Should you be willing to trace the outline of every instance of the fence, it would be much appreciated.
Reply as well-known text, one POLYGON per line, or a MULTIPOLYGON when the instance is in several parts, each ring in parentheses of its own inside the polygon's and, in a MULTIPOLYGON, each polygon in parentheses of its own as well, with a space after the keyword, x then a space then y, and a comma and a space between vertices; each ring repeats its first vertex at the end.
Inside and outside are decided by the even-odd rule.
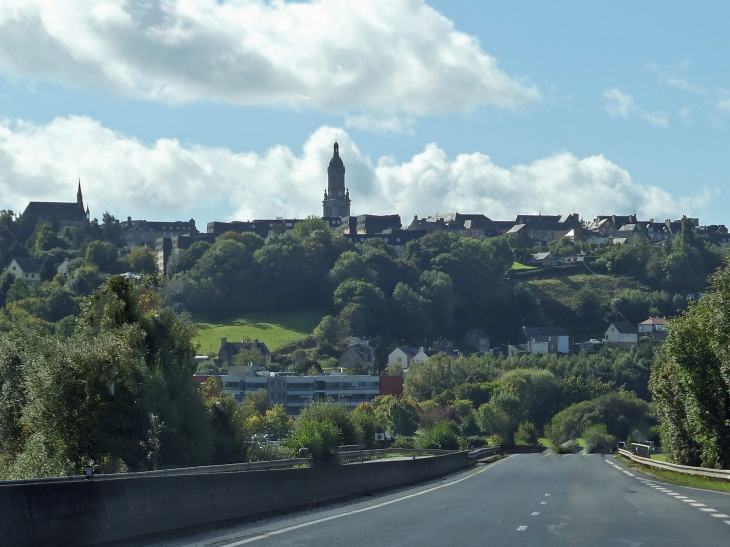
POLYGON ((619 449, 619 453, 623 456, 637 463, 651 467, 667 470, 679 473, 698 476, 715 479, 726 480, 730 481, 730 470, 715 469, 709 468, 702 468, 677 464, 655 460, 633 454, 630 450, 619 449))

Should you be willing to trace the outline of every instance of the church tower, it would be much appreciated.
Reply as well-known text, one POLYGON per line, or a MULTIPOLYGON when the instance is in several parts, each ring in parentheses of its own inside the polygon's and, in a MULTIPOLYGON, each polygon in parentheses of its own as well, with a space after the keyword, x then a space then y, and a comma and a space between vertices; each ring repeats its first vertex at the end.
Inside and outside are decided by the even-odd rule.
POLYGON ((334 151, 327 170, 328 174, 328 189, 325 191, 323 203, 323 217, 343 217, 350 216, 350 205, 349 190, 345 186, 345 167, 339 153, 339 146, 337 142, 334 143, 334 151))

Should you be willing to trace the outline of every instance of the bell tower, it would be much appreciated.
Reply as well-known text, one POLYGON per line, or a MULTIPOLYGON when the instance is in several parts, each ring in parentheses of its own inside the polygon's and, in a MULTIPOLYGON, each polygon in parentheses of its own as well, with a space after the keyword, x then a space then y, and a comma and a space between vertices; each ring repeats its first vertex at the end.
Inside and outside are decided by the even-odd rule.
POLYGON ((345 182, 345 166, 339 154, 339 145, 335 141, 333 154, 327 170, 328 176, 328 187, 324 194, 323 207, 323 217, 343 217, 350 216, 350 206, 349 189, 346 189, 345 182))

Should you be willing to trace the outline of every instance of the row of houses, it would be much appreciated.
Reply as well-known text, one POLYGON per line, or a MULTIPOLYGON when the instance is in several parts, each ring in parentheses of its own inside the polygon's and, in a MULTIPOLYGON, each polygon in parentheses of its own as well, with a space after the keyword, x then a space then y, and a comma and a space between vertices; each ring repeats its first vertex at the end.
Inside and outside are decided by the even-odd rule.
POLYGON ((518 335, 516 344, 508 345, 508 353, 511 355, 519 353, 544 354, 566 354, 575 351, 591 351, 603 346, 618 348, 630 348, 638 343, 640 336, 659 341, 666 339, 667 333, 665 329, 666 318, 652 317, 636 325, 626 322, 612 322, 607 329, 602 340, 593 339, 586 342, 571 344, 568 330, 562 327, 529 327, 523 326, 518 335))

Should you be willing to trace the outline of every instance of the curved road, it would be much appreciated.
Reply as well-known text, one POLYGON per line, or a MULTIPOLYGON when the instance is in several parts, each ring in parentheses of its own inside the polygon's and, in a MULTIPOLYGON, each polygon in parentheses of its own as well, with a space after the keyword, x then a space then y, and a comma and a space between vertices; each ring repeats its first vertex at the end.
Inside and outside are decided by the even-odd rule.
POLYGON ((513 456, 429 483, 283 517, 269 519, 153 544, 159 547, 317 546, 410 546, 417 547, 470 546, 639 546, 730 546, 730 495, 663 484, 624 467, 610 456, 598 455, 513 455, 513 456))

